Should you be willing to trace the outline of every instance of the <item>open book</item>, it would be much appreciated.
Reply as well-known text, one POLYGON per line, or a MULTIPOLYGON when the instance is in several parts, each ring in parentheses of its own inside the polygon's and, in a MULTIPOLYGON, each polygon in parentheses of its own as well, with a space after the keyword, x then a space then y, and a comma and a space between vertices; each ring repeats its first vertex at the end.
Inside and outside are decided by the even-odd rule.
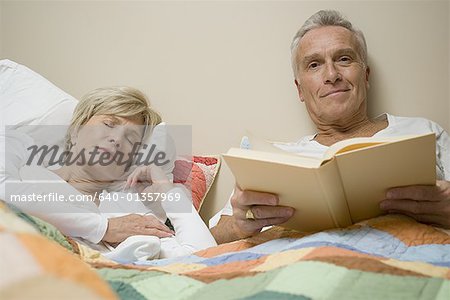
MULTIPOLYGON (((434 185, 436 180, 435 134, 431 134, 394 138, 355 138, 342 141, 331 146, 321 160, 280 151, 270 152, 231 148, 223 157, 234 175, 237 183, 242 189, 272 193, 279 196, 281 205, 294 207, 296 211, 293 217, 282 226, 304 231, 315 231, 337 227, 344 227, 360 221, 380 215, 379 202, 384 200, 387 188, 412 185, 434 185)), ((265 150, 275 146, 269 145, 265 150)))

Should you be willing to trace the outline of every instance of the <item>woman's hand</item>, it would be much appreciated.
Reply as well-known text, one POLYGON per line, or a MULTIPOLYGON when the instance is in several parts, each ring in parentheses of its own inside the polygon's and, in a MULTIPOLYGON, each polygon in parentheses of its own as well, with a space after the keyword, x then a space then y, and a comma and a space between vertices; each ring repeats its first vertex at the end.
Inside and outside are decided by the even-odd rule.
POLYGON ((144 205, 152 211, 154 215, 161 219, 168 218, 160 200, 165 198, 165 194, 169 192, 174 186, 168 179, 164 172, 160 167, 153 165, 148 166, 141 166, 137 168, 129 175, 125 188, 126 189, 130 187, 135 189, 139 194, 140 198, 144 205))
POLYGON ((102 240, 103 241, 113 244, 122 242, 128 237, 136 235, 145 235, 156 236, 160 238, 169 237, 173 236, 174 232, 161 222, 154 216, 148 215, 129 214, 121 217, 109 218, 107 230, 102 240))
POLYGON ((165 193, 169 191, 173 186, 171 182, 168 179, 164 172, 160 167, 153 165, 147 166, 140 166, 135 169, 129 176, 126 183, 125 188, 135 188, 140 193, 144 192, 165 193), (150 188, 148 184, 152 184, 150 188))

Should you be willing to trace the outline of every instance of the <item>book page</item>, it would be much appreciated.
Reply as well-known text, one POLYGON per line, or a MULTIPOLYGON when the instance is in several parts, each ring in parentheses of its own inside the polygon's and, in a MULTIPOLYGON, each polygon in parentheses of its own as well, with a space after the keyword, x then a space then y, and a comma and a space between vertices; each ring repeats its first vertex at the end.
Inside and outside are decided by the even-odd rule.
POLYGON ((336 143, 330 146, 328 150, 324 153, 323 161, 326 161, 330 159, 334 156, 342 153, 360 149, 365 148, 376 146, 381 144, 394 142, 396 141, 403 140, 415 137, 415 135, 405 135, 407 136, 391 137, 362 137, 347 139, 336 143))

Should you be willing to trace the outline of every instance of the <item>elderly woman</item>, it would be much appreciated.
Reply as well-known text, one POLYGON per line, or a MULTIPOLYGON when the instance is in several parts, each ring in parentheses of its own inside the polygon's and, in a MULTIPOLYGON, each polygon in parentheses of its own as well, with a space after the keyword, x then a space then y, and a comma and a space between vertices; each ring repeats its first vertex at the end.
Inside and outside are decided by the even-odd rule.
MULTIPOLYGON (((9 174, 9 178, 19 178, 23 180, 45 179, 62 182, 58 187, 67 198, 71 195, 80 193, 92 200, 75 205, 67 202, 53 206, 48 206, 48 211, 38 210, 36 205, 21 205, 22 209, 52 223, 67 235, 75 237, 104 252, 112 258, 124 261, 148 258, 177 256, 190 253, 216 244, 208 229, 193 207, 189 197, 183 188, 173 185, 168 178, 173 168, 173 158, 166 159, 161 167, 153 165, 145 165, 133 170, 132 164, 137 156, 144 138, 161 126, 161 117, 150 107, 149 102, 143 93, 131 87, 111 87, 97 89, 84 96, 75 108, 66 139, 66 150, 60 163, 61 167, 56 169, 49 169, 23 166, 30 153, 23 153, 21 167, 18 174, 9 174), (177 201, 153 202, 151 206, 139 204, 137 210, 135 203, 141 195, 149 195, 156 192, 169 195, 177 201), (137 188, 132 196, 120 192, 125 185, 128 176, 132 186, 137 188), (127 213, 127 203, 134 204, 134 213, 127 213), (163 223, 173 223, 174 231, 163 223), (145 181, 136 185, 137 179, 145 181)), ((55 192, 52 188, 46 188, 44 183, 21 189, 21 193, 34 191, 43 194, 55 192)))
MULTIPOLYGON (((336 11, 322 10, 310 17, 299 30, 292 41, 291 49, 294 80, 300 101, 305 104, 310 117, 317 129, 316 134, 303 137, 297 142, 277 146, 287 151, 313 157, 322 157, 331 145, 337 142, 354 137, 392 137, 413 134, 436 133, 436 168, 438 181, 435 186, 414 186, 391 189, 380 204, 380 208, 388 212, 405 214, 421 222, 434 224, 446 228, 450 228, 450 140, 448 134, 437 124, 427 119, 399 117, 388 114, 384 114, 370 119, 367 112, 367 100, 370 70, 367 61, 367 48, 363 34, 336 11)), ((256 234, 265 226, 281 224, 287 221, 294 213, 293 208, 280 206, 278 197, 272 194, 241 190, 236 186, 229 202, 210 222, 212 233, 219 243, 230 241, 256 234)))

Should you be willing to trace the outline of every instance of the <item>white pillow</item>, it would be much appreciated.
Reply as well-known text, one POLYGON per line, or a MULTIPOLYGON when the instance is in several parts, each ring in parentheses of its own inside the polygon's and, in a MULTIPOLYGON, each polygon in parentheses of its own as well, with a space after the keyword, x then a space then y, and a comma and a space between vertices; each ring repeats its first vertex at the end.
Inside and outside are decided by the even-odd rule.
POLYGON ((146 158, 150 149, 152 145, 156 146, 155 150, 149 160, 150 161, 154 160, 156 153, 161 152, 165 153, 165 159, 163 160, 168 160, 169 162, 160 166, 165 173, 168 177, 170 181, 173 181, 173 176, 172 172, 175 166, 176 152, 176 148, 175 143, 170 133, 169 126, 164 122, 162 122, 154 127, 152 132, 147 132, 144 137, 143 141, 143 145, 147 145, 147 149, 140 149, 140 151, 143 155, 142 157, 146 158))
POLYGON ((19 131, 26 133, 32 137, 37 144, 58 145, 62 147, 65 135, 65 130, 70 122, 77 100, 57 87, 52 83, 42 76, 23 65, 17 63, 10 60, 5 59, 0 61, 0 110, 2 114, 1 123, 2 130, 4 130, 4 126, 11 125, 19 131), (37 125, 66 125, 64 126, 35 126, 37 125))

